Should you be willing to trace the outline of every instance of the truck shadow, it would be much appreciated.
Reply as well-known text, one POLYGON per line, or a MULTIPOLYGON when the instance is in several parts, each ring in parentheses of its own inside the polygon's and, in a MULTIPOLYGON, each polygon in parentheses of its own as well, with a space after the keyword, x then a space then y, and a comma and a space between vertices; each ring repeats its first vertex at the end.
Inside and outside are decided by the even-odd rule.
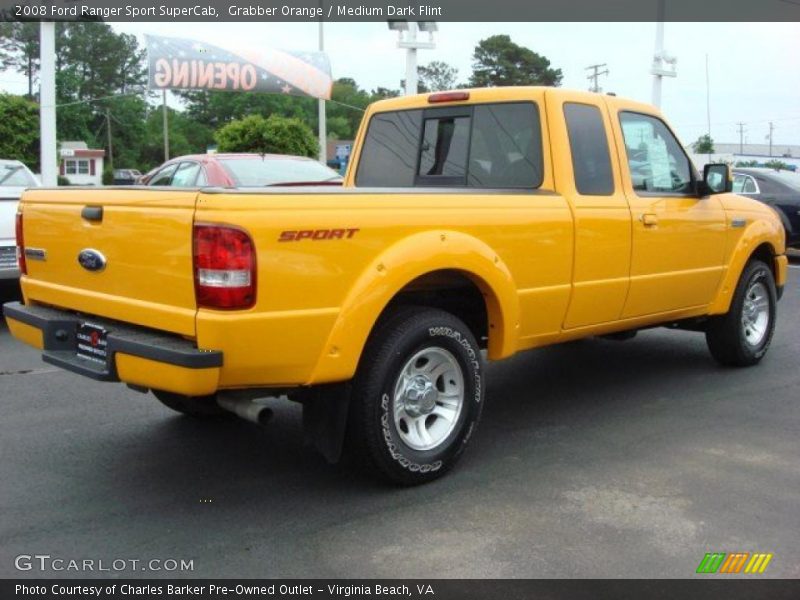
MULTIPOLYGON (((530 352, 489 367, 487 375, 489 383, 483 420, 473 446, 456 472, 430 485, 402 491, 401 496, 432 494, 431 490, 463 486, 459 475, 469 471, 468 478, 490 477, 499 452, 524 454, 526 445, 514 448, 515 440, 541 436, 543 431, 559 431, 566 442, 582 428, 591 428, 593 419, 607 420, 640 407, 645 402, 671 394, 684 382, 698 381, 720 371, 707 353, 702 335, 661 332, 626 342, 588 340, 530 352)), ((144 429, 133 427, 136 443, 123 443, 111 460, 117 461, 131 482, 138 481, 148 493, 160 497, 177 495, 191 501, 191 497, 224 499, 227 504, 274 502, 284 503, 288 489, 304 489, 303 498, 346 498, 355 493, 385 496, 387 492, 397 493, 397 488, 376 482, 344 464, 330 467, 313 449, 303 446, 300 407, 285 401, 274 402, 275 417, 264 429, 236 418, 205 422, 177 416, 163 408, 163 420, 144 429)))

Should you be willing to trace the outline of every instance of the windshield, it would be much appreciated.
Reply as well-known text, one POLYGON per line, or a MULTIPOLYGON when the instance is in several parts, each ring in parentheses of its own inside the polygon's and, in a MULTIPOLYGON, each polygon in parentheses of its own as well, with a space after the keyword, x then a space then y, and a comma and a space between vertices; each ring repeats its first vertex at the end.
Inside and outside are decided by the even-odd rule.
POLYGON ((228 159, 220 158, 219 162, 239 187, 258 187, 294 183, 336 182, 341 180, 339 174, 327 167, 313 160, 307 160, 291 158, 254 158, 228 159))
POLYGON ((0 186, 17 187, 29 187, 36 186, 36 183, 25 168, 21 165, 7 164, 0 167, 0 186))
POLYGON ((800 173, 788 171, 779 171, 771 173, 771 174, 775 179, 796 191, 800 192, 800 173))

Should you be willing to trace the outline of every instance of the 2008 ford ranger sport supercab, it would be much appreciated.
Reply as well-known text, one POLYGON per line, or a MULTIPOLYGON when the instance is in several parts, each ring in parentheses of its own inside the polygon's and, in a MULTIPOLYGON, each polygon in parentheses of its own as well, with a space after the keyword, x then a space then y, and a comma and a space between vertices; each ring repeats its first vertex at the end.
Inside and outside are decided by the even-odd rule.
POLYGON ((23 195, 17 226, 24 302, 5 304, 4 313, 13 336, 42 350, 45 361, 95 379, 124 382, 140 391, 150 390, 168 407, 197 417, 233 413, 260 422, 269 414, 260 398, 286 394, 303 405, 306 436, 333 462, 345 449, 379 476, 408 485, 432 480, 452 467, 473 437, 485 402, 484 353, 494 361, 526 349, 592 336, 628 337, 640 329, 660 325, 705 332, 712 357, 726 365, 754 365, 764 356, 772 337, 787 268, 783 226, 769 206, 732 194, 727 165, 709 165, 701 178, 663 117, 651 106, 604 95, 533 87, 461 90, 380 101, 367 109, 343 188, 195 189, 143 188, 35 189, 23 195))

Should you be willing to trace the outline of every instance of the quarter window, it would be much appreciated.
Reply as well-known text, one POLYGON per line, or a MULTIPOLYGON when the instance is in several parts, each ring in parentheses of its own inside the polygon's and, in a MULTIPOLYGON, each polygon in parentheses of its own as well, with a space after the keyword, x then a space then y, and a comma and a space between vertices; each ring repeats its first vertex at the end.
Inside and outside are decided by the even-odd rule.
POLYGON ((599 107, 575 103, 564 103, 564 111, 571 152, 576 190, 583 195, 611 195, 614 191, 614 185, 607 136, 599 107))
POLYGON ((694 186, 692 168, 688 159, 675 137, 662 121, 654 117, 638 113, 622 112, 620 118, 633 188, 638 192, 688 194, 692 193, 694 186))

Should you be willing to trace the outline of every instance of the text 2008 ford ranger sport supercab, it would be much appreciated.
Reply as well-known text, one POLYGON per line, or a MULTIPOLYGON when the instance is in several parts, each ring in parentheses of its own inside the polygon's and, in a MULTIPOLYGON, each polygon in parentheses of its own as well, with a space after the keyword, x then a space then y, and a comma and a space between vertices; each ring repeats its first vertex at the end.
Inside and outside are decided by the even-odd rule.
POLYGON ((493 361, 522 350, 595 335, 626 334, 659 324, 705 332, 712 355, 725 365, 753 365, 763 357, 771 341, 787 267, 782 222, 768 206, 730 193, 730 177, 726 165, 710 165, 701 179, 668 125, 654 107, 603 95, 534 87, 467 90, 385 100, 367 109, 343 188, 196 189, 132 188, 31 190, 22 199, 18 227, 24 302, 4 306, 12 335, 43 350, 43 360, 96 379, 124 382, 140 390, 150 389, 166 406, 200 417, 232 411, 258 422, 267 414, 254 398, 284 394, 303 403, 306 434, 331 461, 345 448, 380 475, 407 485, 431 480, 453 466, 473 436, 484 404, 484 347, 493 361))

